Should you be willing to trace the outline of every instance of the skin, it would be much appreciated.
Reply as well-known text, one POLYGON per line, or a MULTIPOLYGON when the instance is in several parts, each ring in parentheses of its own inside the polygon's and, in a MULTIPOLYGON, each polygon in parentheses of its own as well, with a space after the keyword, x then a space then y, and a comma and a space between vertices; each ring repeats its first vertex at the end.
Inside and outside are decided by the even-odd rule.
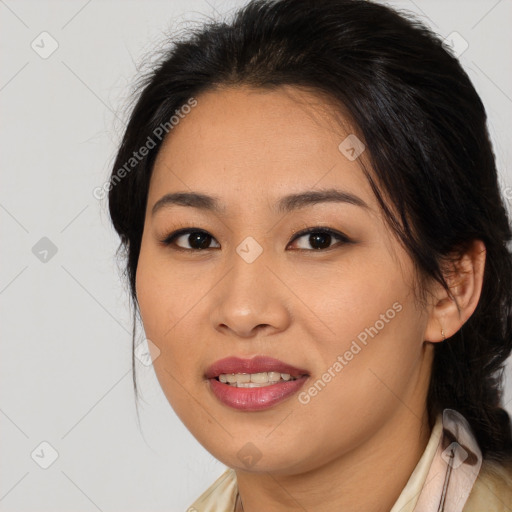
POLYGON ((479 299, 486 247, 476 240, 451 277, 459 308, 440 285, 431 284, 426 303, 417 302, 414 291, 415 275, 412 261, 388 229, 375 198, 361 170, 359 159, 350 162, 337 147, 351 131, 348 123, 338 124, 327 101, 313 92, 286 86, 270 91, 242 87, 213 90, 198 96, 198 104, 170 133, 159 152, 152 175, 136 281, 138 301, 146 335, 156 345, 154 369, 168 401, 188 429, 212 455, 235 470, 245 512, 260 510, 343 510, 388 511, 396 501, 423 452, 430 435, 426 405, 434 343, 442 341, 441 328, 448 339, 469 318, 479 299), (302 390, 307 389, 346 351, 361 332, 374 324, 397 302, 402 308, 307 405, 299 402, 296 394, 265 411, 243 412, 224 406, 211 392, 204 372, 214 361, 233 355, 249 358, 256 355, 267 355, 308 371, 310 378, 302 390), (366 202, 367 208, 347 203, 325 202, 286 213, 275 213, 273 204, 286 194, 331 188, 350 192, 366 202), (152 215, 153 205, 167 192, 199 192, 218 197, 225 211, 218 213, 180 205, 165 206, 152 215), (345 245, 332 238, 329 249, 315 250, 307 235, 292 241, 298 230, 321 225, 343 233, 355 242, 345 245), (187 234, 176 240, 174 248, 160 243, 171 232, 186 227, 206 230, 212 237, 207 250, 192 252, 187 234), (264 251, 253 263, 247 263, 235 250, 247 236, 254 238, 264 251), (237 454, 250 441, 261 457, 249 468, 237 454))

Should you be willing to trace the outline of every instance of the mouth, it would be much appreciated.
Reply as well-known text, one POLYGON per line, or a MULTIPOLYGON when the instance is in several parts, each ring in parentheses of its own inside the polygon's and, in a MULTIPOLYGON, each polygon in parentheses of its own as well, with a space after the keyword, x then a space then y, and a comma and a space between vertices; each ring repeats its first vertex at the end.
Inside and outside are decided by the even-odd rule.
POLYGON ((218 381, 233 387, 246 388, 250 388, 263 387, 275 384, 279 382, 290 382, 306 376, 306 374, 295 377, 288 373, 272 372, 260 372, 258 373, 242 373, 222 374, 214 378, 218 381))
POLYGON ((262 356, 257 356, 251 359, 244 359, 233 357, 220 360, 209 367, 205 374, 210 383, 210 389, 219 401, 228 406, 239 410, 254 411, 268 408, 296 393, 304 384, 309 376, 307 371, 293 366, 273 358, 262 356))
POLYGON ((265 356, 256 356, 250 359, 245 359, 237 357, 230 357, 217 361, 208 368, 205 374, 206 379, 216 379, 222 382, 231 384, 235 383, 246 383, 263 384, 274 381, 276 382, 281 379, 285 381, 293 380, 304 376, 309 375, 308 371, 293 366, 277 359, 265 356))

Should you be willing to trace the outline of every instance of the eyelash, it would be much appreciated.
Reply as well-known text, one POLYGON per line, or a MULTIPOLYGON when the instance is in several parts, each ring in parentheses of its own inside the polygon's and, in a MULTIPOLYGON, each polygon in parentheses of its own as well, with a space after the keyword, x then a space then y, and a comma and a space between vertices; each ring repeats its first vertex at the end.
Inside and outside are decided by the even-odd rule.
MULTIPOLYGON (((335 244, 325 249, 294 249, 294 250, 310 252, 324 252, 332 250, 337 246, 354 243, 355 242, 341 232, 322 226, 316 226, 307 228, 295 233, 291 232, 290 237, 293 233, 293 238, 288 245, 294 242, 298 239, 306 235, 315 234, 327 234, 338 240, 338 244, 335 244)), ((166 247, 170 247, 174 244, 173 250, 197 253, 212 249, 219 249, 219 247, 208 248, 204 249, 190 249, 177 246, 173 243, 176 239, 184 235, 194 233, 200 233, 210 237, 214 240, 216 239, 206 231, 198 228, 191 228, 189 227, 180 229, 168 234, 160 240, 160 243, 166 247)))

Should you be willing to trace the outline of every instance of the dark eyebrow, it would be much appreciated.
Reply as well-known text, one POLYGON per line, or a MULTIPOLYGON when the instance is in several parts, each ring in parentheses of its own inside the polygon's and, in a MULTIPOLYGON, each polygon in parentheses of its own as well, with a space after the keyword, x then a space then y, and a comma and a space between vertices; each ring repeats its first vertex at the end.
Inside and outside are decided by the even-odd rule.
POLYGON ((199 209, 221 213, 225 210, 220 207, 220 203, 218 199, 214 197, 199 193, 183 192, 178 192, 174 193, 168 193, 158 200, 154 205, 152 209, 152 215, 154 215, 157 211, 166 206, 175 205, 193 207, 199 209))
POLYGON ((325 189, 327 190, 311 191, 289 195, 280 199, 277 204, 277 212, 282 213, 320 203, 329 202, 337 202, 346 203, 369 209, 369 206, 359 197, 351 193, 335 189, 325 189))
MULTIPOLYGON (((326 202, 336 202, 347 203, 369 209, 368 205, 359 197, 351 193, 334 189, 325 189, 327 190, 310 191, 288 195, 282 198, 277 202, 276 209, 278 213, 283 213, 313 205, 326 202)), ((215 197, 199 193, 184 192, 168 193, 158 200, 154 205, 152 209, 152 215, 165 206, 175 205, 193 207, 199 209, 221 213, 225 213, 225 208, 222 208, 219 199, 215 197)))

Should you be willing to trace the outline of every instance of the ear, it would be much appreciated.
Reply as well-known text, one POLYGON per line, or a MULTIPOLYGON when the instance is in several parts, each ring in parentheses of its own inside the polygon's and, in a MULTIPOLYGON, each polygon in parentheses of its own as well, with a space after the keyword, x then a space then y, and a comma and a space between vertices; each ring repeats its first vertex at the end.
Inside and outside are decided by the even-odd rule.
POLYGON ((424 336, 425 341, 436 342, 443 341, 456 333, 474 312, 478 303, 482 288, 486 254, 485 244, 480 240, 473 240, 463 253, 452 253, 443 273, 450 290, 449 294, 440 283, 435 282, 430 290, 432 299, 429 306, 429 316, 424 336))

